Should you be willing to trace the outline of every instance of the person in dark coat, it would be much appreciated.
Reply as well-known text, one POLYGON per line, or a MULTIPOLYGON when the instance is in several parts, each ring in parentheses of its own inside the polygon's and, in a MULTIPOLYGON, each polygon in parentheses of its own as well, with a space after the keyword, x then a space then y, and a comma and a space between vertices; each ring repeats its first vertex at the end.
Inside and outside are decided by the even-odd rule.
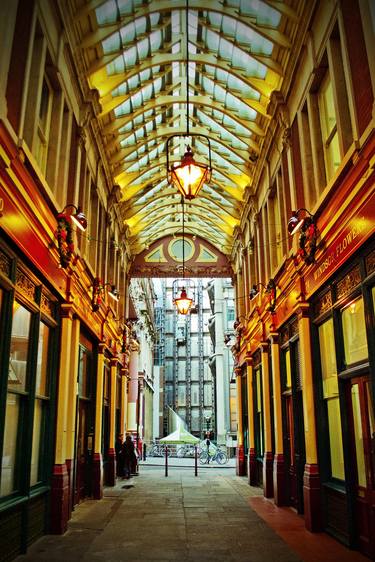
POLYGON ((127 435, 124 443, 122 448, 122 452, 124 460, 124 475, 126 479, 130 479, 132 469, 132 465, 136 460, 135 449, 133 441, 131 436, 127 435))
POLYGON ((122 433, 120 433, 117 437, 115 444, 116 464, 116 472, 117 476, 121 478, 124 477, 124 465, 123 448, 124 442, 122 433))

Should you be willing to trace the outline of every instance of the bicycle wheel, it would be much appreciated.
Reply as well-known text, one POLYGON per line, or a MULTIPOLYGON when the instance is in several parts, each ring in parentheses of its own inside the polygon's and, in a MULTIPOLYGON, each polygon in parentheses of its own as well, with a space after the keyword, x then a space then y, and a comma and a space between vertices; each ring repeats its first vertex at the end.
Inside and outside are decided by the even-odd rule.
POLYGON ((208 455, 206 451, 202 451, 200 455, 199 454, 199 459, 201 464, 207 464, 208 460, 208 455))
POLYGON ((225 454, 221 451, 220 450, 217 454, 215 459, 218 464, 222 465, 226 463, 227 462, 227 458, 225 454))
POLYGON ((152 456, 153 457, 158 456, 158 447, 157 445, 153 445, 150 450, 148 454, 148 456, 152 456))

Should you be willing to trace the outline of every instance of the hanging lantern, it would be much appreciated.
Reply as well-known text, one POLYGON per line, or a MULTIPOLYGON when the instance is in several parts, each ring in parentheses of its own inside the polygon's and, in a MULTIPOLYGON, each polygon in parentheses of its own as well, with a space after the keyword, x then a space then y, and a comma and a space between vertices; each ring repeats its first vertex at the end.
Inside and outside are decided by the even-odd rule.
POLYGON ((193 301, 193 299, 189 298, 187 295, 185 288, 183 287, 181 291, 181 293, 180 297, 174 299, 174 304, 175 304, 177 308, 177 312, 180 314, 185 315, 188 313, 191 308, 193 301))
POLYGON ((183 196, 186 199, 191 200, 195 198, 205 182, 209 182, 211 175, 211 169, 208 165, 195 161, 191 148, 187 145, 187 150, 182 159, 180 164, 171 166, 169 171, 170 173, 170 182, 174 184, 183 196))

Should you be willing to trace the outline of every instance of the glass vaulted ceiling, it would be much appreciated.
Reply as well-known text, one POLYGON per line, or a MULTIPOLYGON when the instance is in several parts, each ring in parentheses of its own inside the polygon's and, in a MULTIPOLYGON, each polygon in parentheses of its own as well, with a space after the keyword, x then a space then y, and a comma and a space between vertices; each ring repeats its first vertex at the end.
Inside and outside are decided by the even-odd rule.
MULTIPOLYGON (((170 135, 186 133, 188 118, 190 132, 206 135, 210 137, 213 172, 210 184, 204 186, 197 199, 185 205, 185 232, 200 233, 227 255, 231 251, 234 229, 239 223, 244 190, 252 184, 254 155, 259 154, 270 119, 267 108, 271 92, 280 89, 291 45, 291 36, 299 20, 292 1, 288 2, 265 0, 189 0, 187 7, 186 0, 92 0, 83 7, 90 16, 90 25, 82 44, 88 59, 88 77, 91 88, 98 89, 102 111, 100 116, 105 145, 115 181, 121 187, 123 218, 128 227, 133 254, 138 253, 162 236, 181 232, 182 208, 179 194, 166 182, 166 141, 170 135), (187 117, 187 82, 189 90, 189 113, 187 117), (186 17, 188 17, 188 44, 186 36, 186 17), (189 63, 187 67, 187 47, 189 63)), ((197 159, 207 162, 208 154, 207 143, 203 137, 176 137, 170 147, 170 160, 178 160, 185 151, 186 145, 190 144, 197 159)))

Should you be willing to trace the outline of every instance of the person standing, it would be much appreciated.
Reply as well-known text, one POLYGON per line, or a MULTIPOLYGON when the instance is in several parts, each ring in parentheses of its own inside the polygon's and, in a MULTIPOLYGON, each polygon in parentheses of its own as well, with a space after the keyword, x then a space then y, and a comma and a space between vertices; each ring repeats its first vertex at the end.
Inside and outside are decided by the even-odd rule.
POLYGON ((124 462, 124 476, 127 480, 131 477, 132 467, 136 460, 135 449, 133 441, 131 436, 127 435, 124 443, 122 447, 122 451, 124 462))
POLYGON ((116 473, 119 478, 123 478, 124 476, 124 465, 123 448, 124 442, 122 433, 120 433, 117 437, 115 444, 116 464, 116 473))

